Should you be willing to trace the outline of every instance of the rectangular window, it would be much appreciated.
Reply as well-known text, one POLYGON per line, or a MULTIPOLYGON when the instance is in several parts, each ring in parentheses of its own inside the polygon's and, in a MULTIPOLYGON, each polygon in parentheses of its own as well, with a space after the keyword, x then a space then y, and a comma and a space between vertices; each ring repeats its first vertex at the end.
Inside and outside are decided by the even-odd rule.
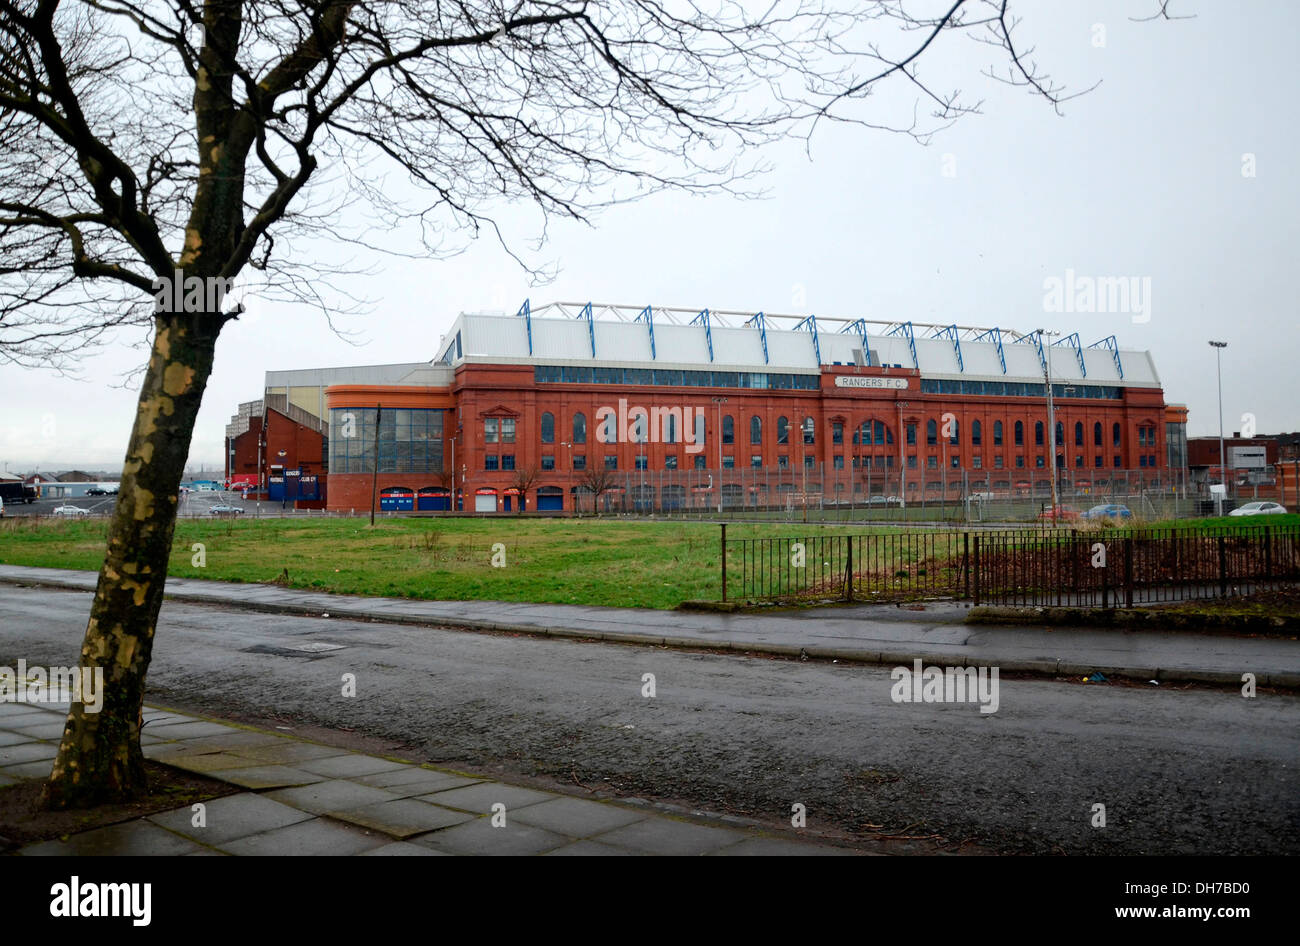
POLYGON ((1103 465, 1103 460, 1102 456, 1098 455, 1094 457, 1094 468, 1101 468, 1103 465))
POLYGON ((555 469, 555 457, 552 455, 543 455, 541 458, 541 469, 545 471, 551 471, 555 469))
POLYGON ((761 455, 751 455, 751 468, 758 469, 762 469, 762 459, 761 455))
POLYGON ((837 445, 843 445, 843 424, 840 422, 834 422, 832 425, 832 444, 837 445))
POLYGON ((498 436, 499 424, 497 418, 485 418, 485 443, 493 444, 498 442, 498 436))
POLYGON ((496 455, 488 455, 484 457, 485 464, 484 469, 488 471, 494 471, 499 469, 499 457, 496 455))
POLYGON ((932 455, 927 457, 927 468, 932 469, 937 469, 938 462, 935 456, 932 455))
POLYGON ((959 455, 955 455, 951 457, 951 464, 952 468, 956 469, 960 469, 960 459, 959 455))
POLYGON ((1017 455, 1016 460, 1016 468, 1024 468, 1025 464, 1025 459, 1023 455, 1017 455))
POLYGON ((706 461, 704 455, 696 455, 694 458, 694 468, 698 470, 702 470, 706 468, 706 461))
POLYGON ((1113 468, 1121 468, 1121 455, 1113 455, 1113 468))
POLYGON ((646 470, 648 467, 648 458, 646 454, 636 455, 634 466, 635 470, 646 470))
POLYGON ((674 470, 678 469, 678 457, 674 455, 665 456, 665 469, 674 470))
POLYGON ((814 457, 811 455, 804 455, 804 465, 805 469, 813 469, 814 465, 814 457))
POLYGON ((907 458, 907 467, 910 469, 917 469, 917 455, 909 455, 907 458))
POLYGON ((1041 455, 1036 456, 1036 462, 1035 466, 1038 468, 1043 468, 1045 464, 1045 458, 1041 455))
POLYGON ((1004 457, 1001 455, 997 455, 995 458, 995 469, 1002 469, 1004 466, 1004 457))
POLYGON ((735 460, 734 456, 724 456, 722 464, 724 469, 734 469, 735 465, 735 460))
POLYGON ((511 454, 501 455, 501 466, 502 470, 514 471, 515 467, 515 455, 511 454))
POLYGON ((910 423, 906 425, 906 443, 909 445, 916 445, 916 423, 910 423))
POLYGON ((982 469, 982 457, 977 455, 978 456, 973 457, 972 461, 974 469, 982 469))
POLYGON ((1084 457, 1081 455, 1076 455, 1076 460, 1075 464, 1076 468, 1082 468, 1084 465, 1084 457))
POLYGON ((617 455, 607 455, 604 456, 604 467, 608 470, 618 470, 618 459, 617 455))
POLYGON ((844 455, 835 455, 833 459, 833 469, 844 469, 844 455))
POLYGON ((575 471, 585 470, 586 466, 586 458, 585 454, 577 454, 572 457, 572 464, 575 471))
POLYGON ((515 443, 515 418, 501 418, 501 443, 515 443))
POLYGON ((789 457, 786 455, 778 455, 778 469, 789 469, 789 457))

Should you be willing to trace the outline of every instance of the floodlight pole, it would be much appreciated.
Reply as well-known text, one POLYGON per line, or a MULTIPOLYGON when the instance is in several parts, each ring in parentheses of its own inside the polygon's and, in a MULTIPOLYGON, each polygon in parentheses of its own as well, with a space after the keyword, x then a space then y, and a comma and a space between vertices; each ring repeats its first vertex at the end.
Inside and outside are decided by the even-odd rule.
POLYGON ((1228 347, 1226 342, 1210 340, 1209 344, 1216 349, 1216 371, 1218 387, 1219 434, 1220 456, 1220 478, 1223 491, 1221 495, 1216 498, 1216 514, 1221 515, 1223 502, 1227 492, 1227 483, 1224 440, 1221 370, 1221 349, 1228 347))
POLYGON ((715 407, 716 422, 715 427, 718 443, 719 468, 718 489, 718 514, 722 514, 723 510, 722 506, 723 502, 722 492, 723 478, 723 455, 722 451, 723 445, 722 429, 720 419, 721 404, 726 403, 729 398, 716 396, 711 399, 715 407))
MULTIPOLYGON (((1056 466, 1056 454, 1053 390, 1051 379, 1050 350, 1051 342, 1042 346, 1045 354, 1044 367, 1048 417, 1048 438, 1052 494, 1052 521, 1058 524, 1060 513, 1056 466)), ((1045 336, 1049 337, 1060 333, 1048 332, 1040 328, 1036 331, 1040 338, 1040 345, 1045 336)))

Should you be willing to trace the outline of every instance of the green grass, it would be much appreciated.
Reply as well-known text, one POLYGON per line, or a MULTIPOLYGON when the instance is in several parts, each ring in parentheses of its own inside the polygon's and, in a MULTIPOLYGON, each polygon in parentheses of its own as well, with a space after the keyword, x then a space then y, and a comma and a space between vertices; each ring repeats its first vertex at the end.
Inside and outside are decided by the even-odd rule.
MULTIPOLYGON (((178 523, 168 575, 240 582, 275 582, 287 570, 289 587, 346 594, 452 600, 488 600, 672 609, 686 599, 720 599, 719 527, 711 523, 590 519, 502 518, 385 518, 372 529, 364 519, 283 518, 244 520, 183 519, 178 523), (492 546, 505 544, 506 567, 492 567, 492 546), (194 542, 205 546, 206 567, 192 565, 194 542)), ((90 521, 11 518, 0 520, 0 563, 97 571, 102 561, 108 525, 102 518, 90 521)), ((728 538, 793 537, 836 534, 897 533, 904 529, 864 525, 830 526, 798 523, 730 523, 728 538)), ((1194 529, 1212 525, 1240 527, 1265 524, 1260 519, 1228 518, 1160 524, 1194 529)), ((1267 525, 1300 524, 1300 515, 1268 517, 1267 525)))

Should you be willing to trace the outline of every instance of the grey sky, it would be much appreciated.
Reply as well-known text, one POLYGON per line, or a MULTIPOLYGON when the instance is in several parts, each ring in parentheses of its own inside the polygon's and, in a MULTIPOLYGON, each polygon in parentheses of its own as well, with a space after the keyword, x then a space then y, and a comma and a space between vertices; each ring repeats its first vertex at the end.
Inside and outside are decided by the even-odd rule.
MULTIPOLYGON (((1287 165, 1296 153, 1294 38, 1300 30, 1300 6, 1282 2, 1174 3, 1196 19, 1134 24, 1127 17, 1156 7, 1150 3, 1021 3, 1020 41, 1034 46, 1037 63, 1074 91, 1102 84, 1055 115, 1047 102, 978 75, 997 53, 954 35, 932 51, 927 73, 984 101, 983 114, 965 118, 923 148, 905 136, 823 125, 808 156, 793 143, 767 155, 778 167, 766 178, 767 200, 660 196, 605 212, 594 229, 555 223, 541 256, 562 268, 554 284, 530 290, 525 273, 487 236, 456 258, 432 262, 372 256, 375 275, 344 280, 349 292, 372 300, 371 314, 341 320, 364 344, 354 346, 330 333, 318 312, 263 302, 247 324, 234 323, 222 336, 190 459, 219 467, 224 426, 239 401, 259 398, 264 370, 409 361, 433 357, 439 338, 460 310, 517 309, 523 298, 746 309, 1079 331, 1085 344, 1114 333, 1124 348, 1151 349, 1169 401, 1188 404, 1190 435, 1218 433, 1212 338, 1229 341, 1223 363, 1225 429, 1235 431, 1248 411, 1262 433, 1297 428, 1293 388, 1300 346, 1293 279, 1300 187, 1287 165), (1087 276, 1150 278, 1149 322, 1128 314, 1044 312, 1044 279, 1087 276), (1242 175, 1246 154, 1254 155, 1255 177, 1242 175), (1104 46, 1095 46, 1095 23, 1105 27, 1104 46)), ((80 380, 6 367, 1 375, 0 469, 114 467, 120 464, 134 410, 135 388, 108 387, 142 362, 145 353, 126 335, 83 363, 80 380)), ((871 101, 884 115, 910 109, 913 92, 894 84, 871 101)), ((509 208, 501 216, 522 248, 536 218, 509 208)))

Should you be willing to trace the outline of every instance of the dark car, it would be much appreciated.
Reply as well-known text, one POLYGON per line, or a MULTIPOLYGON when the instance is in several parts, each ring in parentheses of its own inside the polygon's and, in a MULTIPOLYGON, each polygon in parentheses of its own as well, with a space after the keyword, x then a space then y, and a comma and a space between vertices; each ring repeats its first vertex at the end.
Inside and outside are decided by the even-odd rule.
POLYGON ((103 487, 95 486, 87 489, 85 494, 88 496, 97 496, 108 495, 109 491, 103 487))

